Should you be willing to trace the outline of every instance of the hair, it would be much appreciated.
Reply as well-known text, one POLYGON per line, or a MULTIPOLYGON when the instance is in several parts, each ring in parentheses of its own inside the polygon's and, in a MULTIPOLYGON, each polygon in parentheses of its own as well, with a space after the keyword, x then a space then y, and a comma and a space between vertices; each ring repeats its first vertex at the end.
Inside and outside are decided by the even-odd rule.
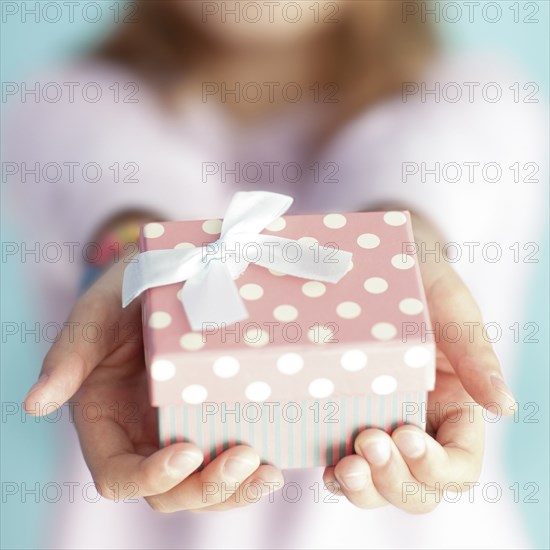
MULTIPOLYGON (((330 35, 326 39, 319 54, 320 64, 328 78, 325 82, 337 82, 339 90, 339 104, 336 117, 320 138, 321 142, 328 138, 342 124, 377 101, 399 92, 404 82, 416 80, 435 52, 437 44, 432 26, 421 18, 427 0, 346 0, 355 3, 352 9, 344 10, 344 15, 339 23, 335 23, 330 35), (377 18, 371 18, 373 10, 377 10, 377 18)), ((187 73, 218 54, 223 47, 211 33, 206 33, 179 8, 176 0, 135 0, 137 19, 121 24, 112 35, 95 53, 102 59, 125 67, 144 80, 165 99, 169 98, 171 90, 178 85, 187 73)))

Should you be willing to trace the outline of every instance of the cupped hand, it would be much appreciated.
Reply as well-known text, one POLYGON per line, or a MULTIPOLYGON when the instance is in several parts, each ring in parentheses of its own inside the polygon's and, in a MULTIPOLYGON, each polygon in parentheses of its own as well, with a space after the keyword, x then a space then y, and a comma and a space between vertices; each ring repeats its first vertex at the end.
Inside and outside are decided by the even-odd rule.
MULTIPOLYGON (((429 394, 426 410, 426 432, 412 425, 401 426, 389 434, 379 429, 368 429, 358 434, 354 443, 355 454, 341 459, 335 466, 325 469, 324 480, 327 487, 339 487, 339 493, 344 495, 354 504, 362 508, 374 508, 390 504, 411 513, 424 513, 432 510, 442 501, 444 492, 467 492, 478 479, 481 468, 484 443, 484 430, 483 407, 498 415, 512 415, 517 404, 504 381, 499 362, 490 343, 482 335, 483 324, 478 306, 467 288, 445 259, 426 255, 430 260, 420 264, 431 319, 433 327, 461 326, 461 338, 437 335, 437 369, 435 390, 429 394)), ((432 250, 439 237, 429 225, 417 218, 412 218, 417 243, 426 243, 426 250, 432 250)))
POLYGON ((40 377, 26 397, 25 406, 30 415, 53 409, 43 405, 54 403, 60 406, 71 398, 71 409, 84 456, 100 494, 106 498, 122 501, 144 496, 152 508, 161 512, 223 510, 247 505, 250 501, 246 496, 252 483, 255 502, 258 488, 267 493, 283 486, 282 474, 273 466, 261 465, 257 451, 242 445, 225 451, 201 470, 197 471, 203 460, 202 450, 190 443, 175 443, 159 450, 158 439, 157 410, 149 405, 146 373, 143 352, 140 303, 136 301, 124 310, 121 306, 121 286, 125 262, 121 261, 108 270, 77 302, 58 341, 51 348, 44 361, 40 377))

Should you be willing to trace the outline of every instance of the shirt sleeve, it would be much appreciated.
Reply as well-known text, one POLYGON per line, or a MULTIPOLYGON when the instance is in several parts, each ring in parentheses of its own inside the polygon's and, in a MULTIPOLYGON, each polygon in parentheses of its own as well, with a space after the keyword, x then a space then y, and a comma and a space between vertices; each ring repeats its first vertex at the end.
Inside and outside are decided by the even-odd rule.
MULTIPOLYGON (((181 202, 169 198, 177 192, 176 181, 179 174, 167 160, 174 157, 176 147, 165 146, 158 138, 169 134, 159 107, 143 84, 118 69, 84 63, 30 78, 21 84, 17 94, 9 97, 6 106, 8 114, 3 137, 4 172, 3 177, 4 211, 8 223, 21 238, 12 248, 36 281, 46 302, 46 308, 56 320, 63 319, 77 294, 86 259, 93 258, 97 248, 92 241, 94 234, 107 220, 125 210, 145 211, 169 219, 182 214, 181 202), (161 185, 169 171, 171 185, 161 185)), ((186 147, 176 156, 185 165, 186 147)))
MULTIPOLYGON (((440 61, 418 86, 429 93, 396 98, 371 110, 348 126, 326 150, 324 162, 331 162, 339 168, 337 183, 316 183, 309 191, 312 209, 352 210, 393 204, 422 213, 435 223, 445 236, 437 255, 440 262, 444 246, 452 264, 465 280, 479 302, 487 322, 496 322, 502 334, 497 344, 503 349, 514 341, 510 326, 522 319, 523 305, 541 258, 541 240, 545 227, 548 136, 544 122, 548 116, 540 94, 530 103, 529 95, 534 88, 526 77, 516 70, 493 59, 448 59, 440 61), (463 95, 456 101, 457 88, 463 95), (439 90, 437 96, 429 90, 439 90)), ((419 249, 419 261, 432 251, 419 249)))

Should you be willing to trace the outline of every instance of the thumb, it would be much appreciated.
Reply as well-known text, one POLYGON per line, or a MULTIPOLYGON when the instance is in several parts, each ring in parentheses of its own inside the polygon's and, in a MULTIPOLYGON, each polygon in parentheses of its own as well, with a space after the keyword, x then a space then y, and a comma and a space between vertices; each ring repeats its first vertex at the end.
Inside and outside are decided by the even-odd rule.
POLYGON ((74 395, 91 372, 100 362, 124 342, 124 335, 120 335, 120 327, 126 327, 132 319, 139 323, 139 302, 137 301, 124 310, 121 305, 121 283, 124 264, 114 266, 99 279, 76 303, 58 339, 53 345, 45 357, 38 380, 30 389, 25 399, 24 406, 27 413, 37 416, 50 413, 59 407, 74 395))
POLYGON ((433 323, 441 327, 450 326, 460 326, 459 338, 447 338, 444 334, 439 337, 438 346, 448 359, 465 389, 477 403, 491 411, 506 415, 512 415, 517 406, 514 396, 504 380, 500 362, 495 353, 492 346, 483 333, 483 323, 479 309, 471 294, 457 274, 452 272, 437 280, 433 287, 427 290, 431 318, 433 323))

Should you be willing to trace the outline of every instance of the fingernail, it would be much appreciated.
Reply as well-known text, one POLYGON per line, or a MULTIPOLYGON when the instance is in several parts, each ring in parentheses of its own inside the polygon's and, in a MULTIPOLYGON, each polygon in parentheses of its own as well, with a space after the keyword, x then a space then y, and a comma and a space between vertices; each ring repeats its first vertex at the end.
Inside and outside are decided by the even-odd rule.
POLYGON ((384 439, 379 439, 379 440, 372 442, 361 448, 364 455, 368 462, 374 465, 381 466, 388 462, 391 454, 391 448, 388 441, 384 439))
POLYGON ((38 379, 31 387, 28 391, 27 393, 27 397, 29 396, 36 390, 43 386, 47 381, 49 377, 49 375, 44 373, 38 379))
POLYGON ((247 477, 256 470, 258 466, 254 463, 245 459, 233 457, 226 460, 223 467, 223 473, 230 478, 237 480, 241 480, 247 477))
POLYGON ((169 470, 173 470, 175 475, 188 474, 200 465, 202 458, 199 454, 187 451, 180 451, 171 456, 167 464, 169 470))
POLYGON ((505 382, 502 377, 496 375, 492 375, 490 379, 493 387, 500 393, 505 396, 509 403, 509 409, 514 410, 517 408, 517 403, 510 389, 505 382))
POLYGON ((367 480, 367 476, 363 471, 358 473, 350 474, 339 476, 340 482, 343 487, 347 490, 353 492, 357 492, 362 490, 366 486, 367 480))
POLYGON ((412 431, 407 431, 399 434, 395 437, 395 442, 400 452, 407 457, 412 458, 419 458, 426 452, 426 443, 425 439, 422 435, 412 431))

